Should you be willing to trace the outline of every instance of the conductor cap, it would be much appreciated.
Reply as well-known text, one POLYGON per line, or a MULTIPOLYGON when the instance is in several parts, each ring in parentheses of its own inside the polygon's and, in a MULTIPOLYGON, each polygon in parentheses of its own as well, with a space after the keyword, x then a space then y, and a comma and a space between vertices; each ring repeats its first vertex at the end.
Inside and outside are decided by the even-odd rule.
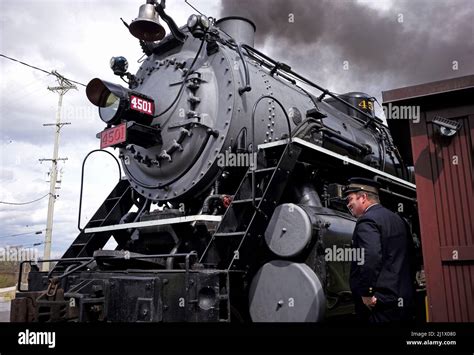
POLYGON ((380 184, 374 180, 365 178, 357 177, 353 178, 349 179, 348 183, 345 187, 343 192, 345 197, 346 196, 351 193, 354 193, 362 191, 378 195, 379 193, 380 184))

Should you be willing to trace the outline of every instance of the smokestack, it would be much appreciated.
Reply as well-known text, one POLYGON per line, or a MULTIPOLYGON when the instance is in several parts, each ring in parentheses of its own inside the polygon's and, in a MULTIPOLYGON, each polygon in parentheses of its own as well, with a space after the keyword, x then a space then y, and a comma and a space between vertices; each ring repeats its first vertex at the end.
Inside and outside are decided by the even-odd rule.
POLYGON ((254 44, 256 28, 255 24, 250 20, 243 17, 231 16, 233 17, 226 17, 222 18, 216 22, 217 27, 235 39, 236 42, 246 44, 254 48, 254 44))

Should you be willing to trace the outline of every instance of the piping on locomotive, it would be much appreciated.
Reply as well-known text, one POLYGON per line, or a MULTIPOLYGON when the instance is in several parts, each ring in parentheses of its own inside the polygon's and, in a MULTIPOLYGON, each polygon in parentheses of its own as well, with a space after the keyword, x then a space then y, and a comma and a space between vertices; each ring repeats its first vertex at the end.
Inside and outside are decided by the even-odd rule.
MULTIPOLYGON (((348 212, 341 188, 351 176, 373 177, 382 185, 380 198, 385 206, 401 214, 410 223, 415 241, 419 233, 413 167, 406 166, 392 140, 389 130, 375 114, 373 97, 364 93, 334 94, 293 71, 289 66, 271 58, 254 48, 255 25, 245 18, 229 17, 218 20, 201 15, 192 15, 185 26, 179 28, 165 12, 164 1, 150 0, 140 8, 139 17, 126 27, 139 39, 146 58, 136 74, 127 73, 128 62, 122 57, 112 58, 111 68, 129 87, 94 78, 87 85, 86 94, 91 103, 99 107, 99 116, 107 126, 99 135, 102 149, 112 147, 119 151, 119 159, 125 173, 94 215, 80 231, 78 236, 49 272, 42 272, 32 263, 27 290, 20 287, 12 306, 12 321, 108 321, 112 322, 237 321, 315 322, 353 313, 353 306, 348 280, 350 261, 363 262, 358 252, 351 249, 351 238, 356 219, 348 212), (102 250, 111 238, 117 245, 115 250, 102 250), (166 36, 158 17, 167 23, 172 33, 166 36)), ((422 278, 418 278, 418 290, 424 287, 422 278)))

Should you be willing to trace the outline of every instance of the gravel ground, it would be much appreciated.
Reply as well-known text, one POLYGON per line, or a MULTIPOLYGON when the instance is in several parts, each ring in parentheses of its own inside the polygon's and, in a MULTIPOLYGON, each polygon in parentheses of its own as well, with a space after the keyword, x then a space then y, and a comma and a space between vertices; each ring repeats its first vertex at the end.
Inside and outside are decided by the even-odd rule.
POLYGON ((10 320, 10 299, 5 299, 4 297, 0 297, 0 322, 9 322, 10 320))

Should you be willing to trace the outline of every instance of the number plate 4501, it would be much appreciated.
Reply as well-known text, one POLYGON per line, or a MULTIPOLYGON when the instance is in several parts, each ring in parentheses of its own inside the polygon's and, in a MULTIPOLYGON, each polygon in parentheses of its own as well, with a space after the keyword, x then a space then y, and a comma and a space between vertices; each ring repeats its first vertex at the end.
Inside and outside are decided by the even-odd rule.
POLYGON ((112 146, 125 142, 127 137, 126 123, 124 123, 109 129, 107 129, 101 132, 100 147, 102 149, 112 146))

